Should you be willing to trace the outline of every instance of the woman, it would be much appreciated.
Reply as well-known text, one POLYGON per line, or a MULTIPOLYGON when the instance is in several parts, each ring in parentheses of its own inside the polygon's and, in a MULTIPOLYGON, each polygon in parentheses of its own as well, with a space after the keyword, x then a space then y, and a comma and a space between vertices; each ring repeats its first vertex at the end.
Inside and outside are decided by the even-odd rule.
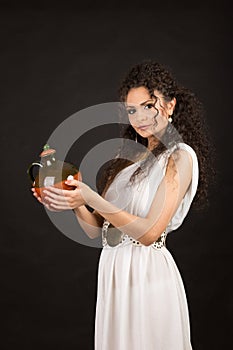
POLYGON ((124 142, 116 158, 111 161, 101 180, 102 196, 94 191, 86 184, 75 180, 67 180, 67 184, 78 187, 72 191, 62 191, 50 186, 46 192, 47 208, 54 211, 73 209, 81 225, 88 235, 93 238, 102 232, 103 246, 99 263, 95 329, 95 350, 191 350, 189 319, 185 290, 179 272, 171 255, 165 246, 166 235, 180 226, 187 214, 192 203, 201 208, 207 199, 208 180, 207 175, 211 176, 210 147, 204 122, 201 105, 192 92, 179 85, 165 67, 153 61, 146 61, 132 67, 121 83, 119 94, 122 105, 121 114, 129 120, 122 125, 122 135, 124 142), (92 212, 86 206, 93 208, 92 212))

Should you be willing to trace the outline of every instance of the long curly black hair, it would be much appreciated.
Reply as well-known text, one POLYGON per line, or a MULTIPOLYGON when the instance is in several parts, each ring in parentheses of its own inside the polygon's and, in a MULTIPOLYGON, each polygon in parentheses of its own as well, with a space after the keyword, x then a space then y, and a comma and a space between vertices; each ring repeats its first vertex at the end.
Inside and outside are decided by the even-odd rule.
MULTIPOLYGON (((150 168, 153 162, 151 155, 157 157, 169 148, 178 145, 179 142, 185 142, 193 148, 197 155, 199 166, 199 179, 198 188, 192 204, 195 209, 204 209, 209 203, 208 197, 209 185, 216 175, 214 167, 215 149, 213 145, 208 127, 205 121, 204 110, 202 105, 193 92, 178 84, 168 69, 164 66, 151 60, 147 60, 133 66, 123 79, 120 85, 118 93, 121 102, 125 102, 130 89, 140 87, 145 87, 148 91, 151 97, 156 98, 154 94, 155 89, 163 95, 166 102, 171 101, 175 96, 176 100, 176 105, 172 115, 173 122, 168 124, 162 137, 156 146, 144 161, 142 166, 138 167, 131 177, 132 182, 142 172, 142 168, 150 168)), ((123 169, 133 163, 132 155, 126 159, 125 154, 130 151, 125 142, 117 155, 110 163, 101 176, 102 190, 102 195, 104 195, 117 174, 123 169)), ((120 134, 123 139, 135 140, 137 136, 137 142, 147 147, 148 139, 139 136, 130 124, 121 124, 120 134)), ((139 151, 133 151, 138 154, 139 151)))

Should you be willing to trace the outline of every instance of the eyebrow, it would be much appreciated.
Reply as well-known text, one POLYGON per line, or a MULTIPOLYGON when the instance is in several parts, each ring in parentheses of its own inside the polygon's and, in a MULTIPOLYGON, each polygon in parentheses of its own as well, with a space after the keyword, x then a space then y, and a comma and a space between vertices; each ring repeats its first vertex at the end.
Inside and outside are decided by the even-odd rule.
MULTIPOLYGON (((152 101, 154 100, 151 99, 149 99, 139 104, 142 106, 144 106, 147 102, 152 101)), ((131 108, 135 106, 129 105, 126 104, 126 107, 130 107, 131 108)))

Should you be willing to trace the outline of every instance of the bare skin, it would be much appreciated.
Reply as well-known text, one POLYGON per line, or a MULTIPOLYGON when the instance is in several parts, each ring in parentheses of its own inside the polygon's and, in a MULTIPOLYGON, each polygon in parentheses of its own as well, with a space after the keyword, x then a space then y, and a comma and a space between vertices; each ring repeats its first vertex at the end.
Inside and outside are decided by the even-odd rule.
MULTIPOLYGON (((192 174, 192 159, 190 154, 183 150, 178 150, 169 158, 164 178, 161 182, 155 195, 148 213, 146 217, 141 217, 133 215, 113 205, 102 197, 85 183, 74 180, 67 180, 67 185, 76 186, 76 189, 71 191, 58 189, 54 187, 48 187, 46 190, 46 198, 47 204, 40 199, 33 188, 32 190, 37 200, 46 206, 48 210, 58 211, 74 209, 77 219, 89 237, 94 238, 101 234, 101 228, 104 219, 108 220, 113 226, 117 227, 125 233, 147 246, 157 240, 164 231, 180 204, 191 182, 192 174), (92 213, 84 206, 88 205, 94 209, 92 213)), ((153 149, 156 145, 157 140, 155 136, 161 134, 168 123, 168 119, 174 110, 176 101, 174 99, 167 103, 159 92, 155 90, 155 95, 159 97, 156 103, 156 107, 159 111, 157 118, 157 124, 154 125, 153 120, 144 113, 138 113, 130 111, 129 120, 134 129, 143 137, 148 137, 148 148, 153 149)), ((134 106, 136 111, 138 106, 146 105, 151 102, 151 98, 147 90, 143 86, 129 91, 126 102, 127 108, 134 106)))

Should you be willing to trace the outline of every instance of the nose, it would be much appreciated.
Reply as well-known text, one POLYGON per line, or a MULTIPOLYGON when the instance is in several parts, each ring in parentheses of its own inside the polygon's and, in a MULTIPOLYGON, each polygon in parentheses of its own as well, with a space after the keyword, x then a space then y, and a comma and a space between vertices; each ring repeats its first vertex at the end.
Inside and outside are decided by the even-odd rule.
POLYGON ((144 121, 148 119, 148 116, 143 109, 141 109, 137 111, 136 116, 136 120, 139 122, 144 121))

